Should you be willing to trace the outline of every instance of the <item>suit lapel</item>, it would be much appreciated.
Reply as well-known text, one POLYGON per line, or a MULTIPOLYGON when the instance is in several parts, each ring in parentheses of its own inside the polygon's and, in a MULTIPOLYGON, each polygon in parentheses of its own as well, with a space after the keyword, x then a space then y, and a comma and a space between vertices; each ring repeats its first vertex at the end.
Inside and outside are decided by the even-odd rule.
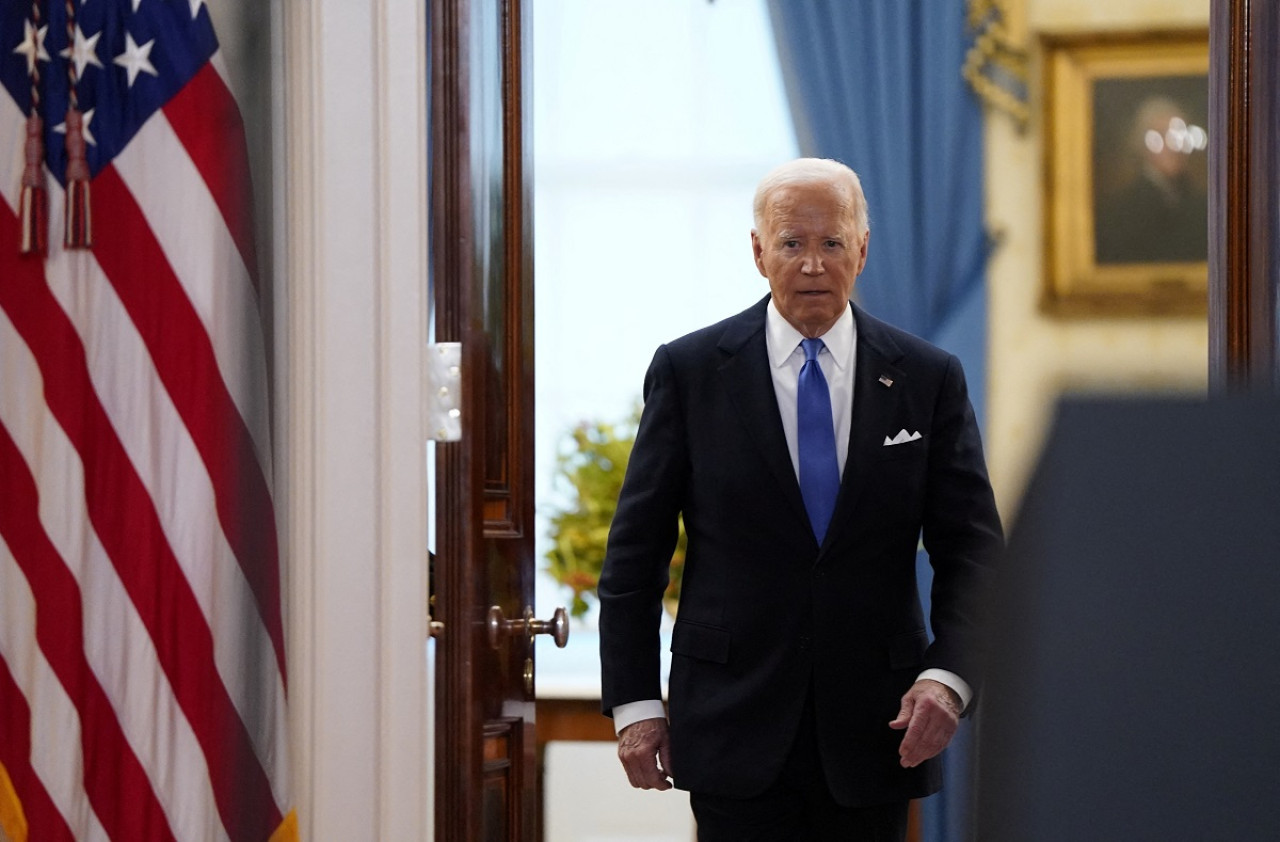
MULTIPOLYGON (((905 389, 909 387, 905 373, 895 365, 904 354, 882 323, 853 306, 857 327, 857 354, 849 447, 839 495, 823 548, 847 528, 866 483, 872 461, 876 459, 905 389)), ((719 371, 740 418, 784 498, 804 529, 809 530, 809 522, 781 423, 765 342, 766 298, 731 321, 717 345, 724 357, 719 371)))
POLYGON ((765 342, 766 298, 734 319, 720 340, 718 347, 725 356, 719 370, 727 391, 742 421, 768 469, 776 481, 782 495, 806 529, 809 523, 788 448, 778 408, 765 342))
POLYGON ((854 377, 853 406, 848 453, 831 525, 824 541, 825 547, 847 527, 855 511, 857 501, 865 489, 870 466, 877 457, 904 391, 908 386, 905 373, 894 364, 903 357, 900 348, 879 322, 855 306, 854 313, 857 324, 857 354, 854 377))

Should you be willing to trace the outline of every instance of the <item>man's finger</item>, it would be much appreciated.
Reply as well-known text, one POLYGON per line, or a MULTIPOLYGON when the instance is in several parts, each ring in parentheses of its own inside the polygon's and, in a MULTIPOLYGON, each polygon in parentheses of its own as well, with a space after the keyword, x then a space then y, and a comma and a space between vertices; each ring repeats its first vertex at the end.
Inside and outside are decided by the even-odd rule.
POLYGON ((669 789, 672 785, 657 768, 655 763, 628 763, 624 761, 624 768, 627 773, 629 782, 634 788, 664 790, 669 789))
POLYGON ((913 711, 915 707, 915 698, 910 692, 903 697, 899 711, 895 719, 889 723, 889 727, 898 730, 907 728, 912 716, 913 711))
POLYGON ((908 728, 908 732, 900 747, 900 752, 902 764, 907 767, 915 766, 940 752, 945 745, 945 740, 942 736, 940 730, 936 725, 929 723, 921 723, 922 716, 908 728))
POLYGON ((899 750, 902 766, 907 767, 916 766, 920 761, 918 748, 922 741, 923 736, 922 732, 924 727, 923 716, 916 707, 917 712, 906 727, 906 733, 900 745, 899 750))
POLYGON ((658 756, 663 774, 668 777, 672 774, 672 770, 670 760, 670 751, 669 742, 664 742, 659 749, 658 756))

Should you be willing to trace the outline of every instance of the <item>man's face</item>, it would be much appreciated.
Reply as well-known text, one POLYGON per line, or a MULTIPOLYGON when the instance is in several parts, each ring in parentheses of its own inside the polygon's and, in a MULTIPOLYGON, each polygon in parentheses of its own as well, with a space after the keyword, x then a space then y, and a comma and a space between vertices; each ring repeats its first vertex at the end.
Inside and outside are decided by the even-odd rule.
POLYGON ((756 265, 769 284, 776 307, 784 318, 806 337, 813 338, 824 334, 844 312, 858 276, 865 265, 869 232, 862 233, 854 223, 852 196, 846 187, 816 182, 779 187, 769 197, 763 216, 761 230, 752 230, 752 242, 756 265))
POLYGON ((1147 161, 1166 178, 1176 179, 1187 170, 1190 156, 1171 143, 1176 132, 1185 133, 1187 124, 1181 112, 1173 109, 1157 111, 1149 115, 1144 134, 1144 145, 1147 161))

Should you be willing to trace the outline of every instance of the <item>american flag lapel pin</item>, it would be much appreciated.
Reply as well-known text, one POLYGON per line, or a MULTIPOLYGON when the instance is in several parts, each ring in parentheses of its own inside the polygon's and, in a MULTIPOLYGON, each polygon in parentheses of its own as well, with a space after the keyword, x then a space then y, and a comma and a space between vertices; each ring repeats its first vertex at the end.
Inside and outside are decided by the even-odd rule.
POLYGON ((886 375, 882 375, 878 379, 880 383, 886 387, 886 388, 891 387, 894 381, 886 375))

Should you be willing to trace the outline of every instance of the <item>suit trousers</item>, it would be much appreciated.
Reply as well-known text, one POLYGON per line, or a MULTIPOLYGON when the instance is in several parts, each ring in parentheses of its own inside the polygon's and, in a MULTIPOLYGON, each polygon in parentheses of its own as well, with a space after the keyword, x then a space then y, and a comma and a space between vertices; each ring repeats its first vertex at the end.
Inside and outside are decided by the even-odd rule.
POLYGON ((690 801, 696 822, 698 842, 905 842, 908 822, 908 801, 856 808, 841 806, 832 795, 823 770, 816 734, 816 721, 811 688, 794 742, 777 780, 760 795, 742 799, 691 792, 690 801))

